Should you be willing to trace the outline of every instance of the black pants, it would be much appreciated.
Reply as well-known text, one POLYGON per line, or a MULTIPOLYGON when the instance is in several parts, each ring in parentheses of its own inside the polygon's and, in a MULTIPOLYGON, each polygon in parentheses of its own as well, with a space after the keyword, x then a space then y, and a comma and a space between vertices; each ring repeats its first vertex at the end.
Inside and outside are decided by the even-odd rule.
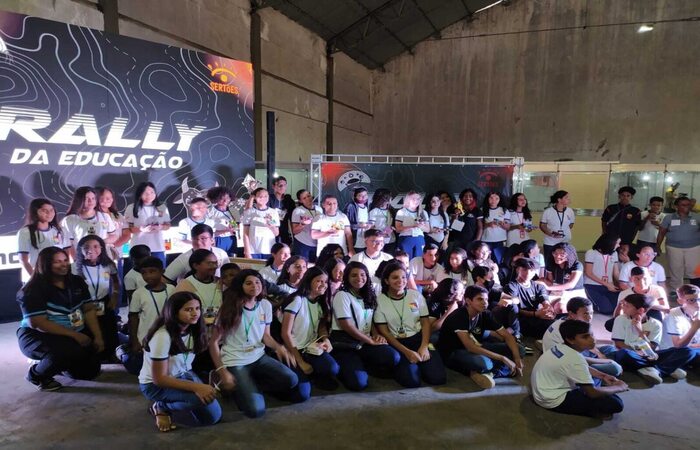
POLYGON ((624 407, 622 399, 616 395, 607 396, 594 399, 586 396, 581 389, 575 389, 567 392, 564 402, 551 410, 561 413, 593 417, 608 415, 623 412, 624 407))
POLYGON ((70 337, 46 333, 25 327, 20 327, 17 332, 18 342, 21 351, 26 357, 40 361, 32 370, 32 376, 38 379, 45 380, 64 372, 72 378, 89 380, 98 376, 100 372, 100 360, 92 345, 83 347, 70 337))
MULTIPOLYGON (((105 307, 104 314, 96 316, 102 335, 105 349, 100 355, 101 359, 108 362, 115 354, 115 350, 119 344, 118 329, 118 316, 116 312, 109 308, 105 307)), ((101 300, 106 305, 109 300, 108 296, 101 300)))
POLYGON ((537 339, 541 339, 549 327, 555 320, 546 319, 542 319, 535 317, 523 317, 519 317, 519 318, 522 335, 533 338, 537 339))

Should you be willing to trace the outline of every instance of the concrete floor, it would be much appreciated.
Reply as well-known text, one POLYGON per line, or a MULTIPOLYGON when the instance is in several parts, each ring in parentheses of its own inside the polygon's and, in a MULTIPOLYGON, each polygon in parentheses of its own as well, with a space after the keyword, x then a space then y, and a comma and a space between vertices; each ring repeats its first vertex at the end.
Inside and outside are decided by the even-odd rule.
MULTIPOLYGON (((3 382, 0 386, 0 448, 22 449, 107 448, 137 449, 164 446, 171 448, 225 448, 268 449, 273 448, 338 449, 368 447, 388 449, 447 448, 549 449, 574 448, 603 450, 626 448, 683 449, 700 448, 699 436, 700 410, 700 373, 690 373, 688 379, 648 388, 635 373, 622 376, 633 388, 623 395, 626 411, 607 421, 555 414, 535 406, 528 397, 529 372, 536 358, 527 357, 527 376, 519 380, 497 380, 496 389, 480 392, 469 379, 455 372, 448 372, 448 385, 439 388, 425 387, 414 390, 401 389, 393 381, 372 378, 368 392, 350 393, 342 388, 332 393, 315 391, 311 400, 301 405, 285 405, 270 399, 268 412, 262 419, 245 419, 230 400, 223 400, 224 422, 213 427, 198 429, 181 428, 171 433, 158 433, 147 411, 148 402, 139 393, 136 380, 117 366, 106 366, 103 374, 95 382, 78 382, 58 377, 66 386, 62 391, 41 393, 23 379, 29 365, 18 349, 15 336, 16 324, 1 324, 0 329, 0 364, 3 382)), ((600 331, 603 317, 598 317, 595 328, 600 331)), ((600 342, 609 334, 598 333, 600 342)))

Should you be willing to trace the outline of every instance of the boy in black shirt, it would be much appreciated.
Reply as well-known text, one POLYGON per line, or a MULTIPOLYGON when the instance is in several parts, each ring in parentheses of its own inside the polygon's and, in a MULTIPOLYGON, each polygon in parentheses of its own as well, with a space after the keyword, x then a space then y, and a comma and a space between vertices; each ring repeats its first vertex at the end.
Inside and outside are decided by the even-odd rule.
POLYGON ((519 319, 522 335, 541 340, 547 328, 554 322, 556 314, 549 300, 547 290, 543 284, 531 280, 539 272, 539 264, 534 260, 527 258, 521 258, 515 262, 516 280, 508 284, 504 289, 505 293, 520 299, 519 319))

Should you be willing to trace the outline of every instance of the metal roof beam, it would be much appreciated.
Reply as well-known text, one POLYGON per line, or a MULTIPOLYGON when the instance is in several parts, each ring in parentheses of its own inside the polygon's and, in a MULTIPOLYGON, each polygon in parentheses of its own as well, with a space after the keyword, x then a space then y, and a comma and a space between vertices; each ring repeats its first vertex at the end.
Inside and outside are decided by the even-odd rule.
POLYGON ((392 5, 397 2, 394 0, 390 0, 385 3, 381 6, 373 10, 369 10, 365 5, 358 0, 352 0, 366 12, 367 16, 372 18, 383 27, 385 31, 401 45, 405 50, 411 54, 413 54, 412 48, 408 45, 400 38, 379 18, 377 14, 382 10, 392 5))
POLYGON ((441 33, 440 32, 428 16, 426 12, 423 9, 417 2, 417 0, 411 0, 414 5, 424 18, 430 25, 434 32, 434 36, 438 37, 439 38, 441 33))

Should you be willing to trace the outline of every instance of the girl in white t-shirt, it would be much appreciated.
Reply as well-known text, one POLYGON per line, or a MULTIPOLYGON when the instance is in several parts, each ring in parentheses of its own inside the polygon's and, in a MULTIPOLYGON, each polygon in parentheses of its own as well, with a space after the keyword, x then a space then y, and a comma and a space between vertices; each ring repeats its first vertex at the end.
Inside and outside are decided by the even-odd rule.
POLYGON ((58 222, 53 204, 48 199, 38 198, 31 201, 27 210, 27 214, 26 225, 19 230, 17 234, 18 246, 18 251, 22 265, 22 281, 27 282, 33 273, 39 252, 43 249, 49 247, 55 247, 66 249, 70 247, 70 243, 66 238, 58 222))
POLYGON ((551 206, 545 209, 540 220, 540 228, 544 236, 544 249, 543 253, 546 261, 551 255, 552 247, 561 242, 571 242, 571 231, 574 225, 575 217, 573 210, 568 207, 571 201, 568 191, 561 190, 554 193, 550 198, 550 202, 551 206))
POLYGON ((285 262, 289 259, 291 255, 289 246, 283 243, 275 243, 271 249, 271 256, 266 263, 266 266, 260 270, 260 274, 263 278, 271 283, 276 284, 285 262))
POLYGON ((594 304, 597 310, 604 315, 612 314, 616 306, 620 290, 618 286, 619 272, 618 260, 616 251, 620 243, 620 239, 613 235, 603 234, 594 244, 592 249, 585 252, 584 285, 586 295, 594 304))
POLYGON ((240 213, 237 209, 233 207, 230 190, 224 186, 215 186, 207 191, 207 197, 211 204, 207 217, 214 222, 215 246, 227 252, 228 256, 235 256, 238 248, 238 243, 237 236, 240 218, 240 213))
POLYGON ((279 234, 280 219, 277 209, 268 207, 269 194, 267 190, 263 188, 257 188, 252 193, 253 199, 253 206, 245 211, 242 218, 242 222, 244 226, 244 253, 246 258, 265 259, 269 257, 276 238, 279 234))
POLYGON ((430 231, 426 236, 426 244, 432 243, 438 246, 443 251, 447 249, 447 239, 450 226, 450 219, 445 209, 443 208, 439 194, 431 194, 426 197, 427 200, 430 231))
POLYGON ((455 279, 461 281, 465 286, 473 284, 470 271, 467 260, 467 254, 465 250, 454 246, 447 256, 447 263, 445 268, 446 278, 455 279))
POLYGON ((131 236, 130 230, 123 216, 116 207, 114 191, 108 187, 96 187, 95 189, 97 196, 97 207, 96 209, 98 218, 106 223, 110 222, 114 223, 115 232, 113 237, 104 240, 106 244, 111 257, 116 260, 120 259, 122 255, 122 245, 130 240, 131 236))
POLYGON ((392 254, 395 248, 396 237, 393 226, 394 218, 390 207, 392 198, 391 193, 387 188, 378 188, 373 194, 372 201, 370 204, 369 220, 374 223, 374 228, 383 232, 385 242, 384 251, 387 253, 392 254))
POLYGON ((404 198, 403 207, 397 212, 394 224, 399 236, 397 242, 397 246, 408 254, 409 260, 417 256, 422 256, 422 252, 425 245, 424 233, 430 232, 430 226, 427 213, 422 208, 420 204, 421 198, 420 194, 414 191, 409 191, 404 198))
POLYGON ((529 209, 527 198, 523 193, 515 193, 511 198, 509 207, 510 221, 510 225, 507 237, 507 246, 509 247, 514 244, 519 244, 526 240, 530 240, 529 232, 536 228, 533 226, 531 213, 529 209))
POLYGON ((159 200, 154 184, 150 182, 141 182, 135 192, 134 202, 126 207, 124 216, 132 234, 130 247, 141 244, 146 245, 151 249, 151 256, 158 257, 166 265, 164 232, 170 228, 170 216, 166 205, 159 200))
POLYGON ((183 291, 196 293, 202 301, 202 313, 206 326, 212 326, 214 322, 222 302, 222 294, 221 287, 216 276, 216 272, 218 267, 218 260, 215 254, 209 250, 203 249, 197 249, 192 252, 189 259, 189 265, 191 270, 186 277, 179 282, 176 288, 175 292, 179 292, 183 291))
POLYGON ((329 277, 329 297, 333 298, 340 289, 342 285, 344 272, 346 268, 346 264, 344 260, 339 258, 332 258, 327 261, 323 267, 322 267, 329 277))
POLYGON ((226 290, 213 334, 209 342, 209 348, 215 368, 214 375, 220 382, 219 386, 222 391, 232 391, 233 398, 240 410, 248 417, 255 418, 262 416, 265 412, 265 401, 261 391, 268 391, 296 402, 306 401, 311 393, 307 382, 305 391, 300 392, 298 376, 290 368, 296 366, 296 361, 286 348, 273 339, 270 333, 270 326, 273 317, 271 304, 264 298, 263 279, 257 271, 250 269, 243 269, 233 280, 230 287, 226 290), (265 354, 266 346, 274 351, 277 359, 265 354))
POLYGON ((343 276, 343 288, 333 296, 332 305, 333 314, 331 340, 334 346, 333 355, 340 367, 339 379, 349 390, 358 391, 365 389, 368 384, 368 375, 364 364, 381 369, 392 369, 399 363, 400 355, 394 348, 388 345, 386 339, 378 333, 372 322, 374 311, 377 306, 377 300, 368 269, 360 262, 353 261, 348 264, 343 276))
POLYGON ((293 210, 291 218, 293 237, 294 235, 293 253, 305 257, 308 261, 313 262, 316 260, 317 250, 317 241, 311 237, 312 222, 324 213, 320 207, 313 204, 313 198, 311 194, 308 190, 301 190, 297 192, 297 198, 299 202, 299 206, 293 210))
POLYGON ((378 305, 374 315, 374 323, 380 333, 401 356, 393 375, 397 382, 406 388, 418 388, 421 384, 421 379, 432 385, 440 385, 446 383, 446 372, 439 354, 428 349, 431 332, 431 326, 426 302, 422 295, 416 291, 407 288, 408 275, 406 270, 399 262, 387 264, 382 276, 382 293, 378 299, 378 305))
POLYGON ((510 215, 505 206, 505 202, 499 192, 491 192, 486 195, 482 204, 483 226, 483 230, 481 240, 489 245, 491 252, 496 263, 500 265, 505 248, 505 244, 507 237, 507 233, 510 227, 510 215))
POLYGON ((207 351, 206 331, 201 314, 201 301, 197 295, 189 292, 174 293, 165 304, 162 312, 144 339, 144 361, 139 377, 140 389, 145 397, 154 402, 149 411, 155 417, 157 428, 164 433, 176 428, 172 421, 172 414, 178 412, 190 412, 193 423, 187 425, 213 425, 221 419, 221 408, 216 399, 218 391, 210 385, 202 382, 192 370, 192 362, 196 354, 207 351))
POLYGON ((325 272, 319 267, 311 267, 305 274, 299 284, 299 288, 289 296, 282 306, 284 313, 281 332, 282 339, 288 351, 293 355, 297 365, 296 370, 300 384, 309 382, 311 376, 319 387, 331 390, 337 387, 336 377, 339 371, 339 366, 330 353, 334 349, 329 341, 328 322, 330 316, 328 295, 327 294, 328 278, 325 272))
POLYGON ((70 256, 75 260, 78 241, 88 235, 96 235, 106 241, 113 242, 115 238, 116 226, 111 220, 105 220, 105 217, 98 217, 97 210, 97 198, 95 190, 91 187, 87 186, 82 186, 76 190, 66 215, 61 222, 61 228, 71 243, 70 256))
POLYGON ((104 351, 102 355, 103 360, 109 359, 114 353, 118 344, 118 306, 120 287, 119 279, 116 266, 107 253, 106 246, 103 240, 95 235, 89 235, 82 238, 78 243, 75 262, 72 266, 73 274, 82 277, 87 285, 96 310, 96 314, 105 345, 104 351))
MULTIPOLYGON (((469 251, 467 263, 469 272, 477 266, 487 267, 491 272, 493 276, 493 280, 496 285, 502 285, 498 272, 499 272, 499 267, 493 260, 491 257, 492 253, 488 244, 480 241, 474 241, 471 245, 469 251)), ((470 278, 467 284, 472 286, 473 282, 470 272, 470 278)))

